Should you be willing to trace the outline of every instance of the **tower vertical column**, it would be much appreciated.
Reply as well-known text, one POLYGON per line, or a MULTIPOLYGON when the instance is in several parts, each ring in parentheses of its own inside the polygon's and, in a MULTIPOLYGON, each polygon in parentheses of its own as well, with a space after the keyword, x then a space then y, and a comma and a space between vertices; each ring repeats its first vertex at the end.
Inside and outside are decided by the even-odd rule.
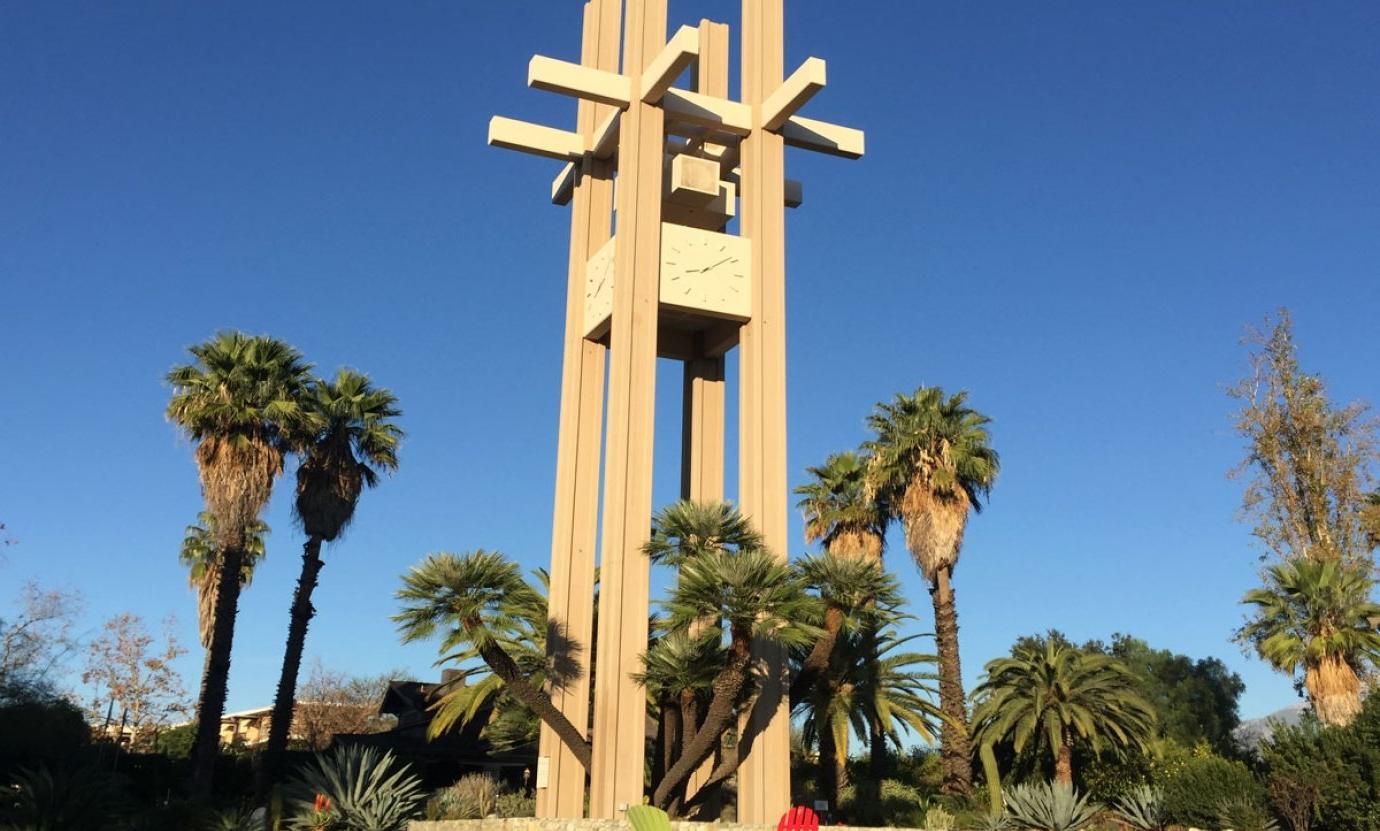
MULTIPOLYGON (((581 163, 572 201, 569 272, 550 577, 548 651, 549 663, 560 670, 547 686, 553 703, 578 730, 588 731, 599 476, 606 347, 584 338, 585 261, 610 237, 612 221, 612 187, 610 165, 587 156, 581 163)), ((551 728, 542 722, 539 737, 536 813, 538 817, 580 818, 584 813, 586 770, 551 728)), ((618 0, 588 0, 584 6, 582 64, 612 71, 617 70, 620 15, 618 0)), ((577 113, 577 130, 588 139, 608 107, 581 100, 577 113)))
MULTIPOLYGON (((762 128, 761 104, 783 81, 783 0, 742 0, 742 101, 754 109, 754 129, 741 145, 741 234, 752 241, 753 275, 752 319, 741 330, 740 467, 740 501, 745 514, 753 519, 769 547, 784 559, 787 552, 788 489, 786 463, 784 174, 784 145, 781 136, 762 128)), ((759 643, 756 653, 764 672, 762 689, 744 722, 739 751, 746 753, 738 772, 738 822, 770 823, 789 808, 789 716, 781 649, 759 643)))
MULTIPOLYGON (((639 655, 647 649, 650 565, 641 548, 649 536, 651 515, 664 121, 662 109, 635 99, 621 117, 616 205, 616 240, 610 342, 607 446, 605 470, 598 647, 599 682, 595 690, 590 817, 614 818, 629 805, 639 804, 643 798, 646 726, 645 692, 631 677, 640 667, 639 655)), ((622 72, 631 78, 633 90, 640 88, 642 70, 666 43, 666 0, 626 0, 622 72)))

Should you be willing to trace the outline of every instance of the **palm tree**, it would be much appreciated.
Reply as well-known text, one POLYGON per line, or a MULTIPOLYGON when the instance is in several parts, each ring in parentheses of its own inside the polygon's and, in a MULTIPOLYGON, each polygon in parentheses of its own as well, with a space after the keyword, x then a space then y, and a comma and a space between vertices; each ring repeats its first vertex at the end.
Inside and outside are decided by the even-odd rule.
POLYGON ((968 794, 971 790, 971 763, 958 643, 958 627, 952 578, 970 511, 979 511, 998 474, 998 454, 991 448, 987 426, 991 420, 967 406, 965 391, 947 397, 939 387, 920 387, 913 395, 898 394, 891 403, 879 403, 867 421, 877 437, 865 445, 872 456, 868 473, 868 489, 902 522, 909 551, 931 587, 939 658, 941 705, 946 715, 941 740, 945 792, 968 794))
POLYGON ((1326 724, 1347 725, 1361 709, 1360 671, 1369 663, 1380 662, 1380 605, 1371 600, 1373 582, 1364 564, 1348 564, 1338 560, 1297 560, 1271 566, 1266 572, 1267 585, 1247 593, 1242 602, 1256 606, 1255 615, 1240 632, 1243 638, 1253 643, 1258 653, 1278 670, 1295 676, 1302 669, 1304 686, 1318 718, 1326 724))
POLYGON ((1055 638, 1038 639, 1018 647, 1012 656, 989 661, 984 679, 974 692, 976 704, 973 716, 976 740, 984 746, 1009 740, 1018 754, 1032 741, 1037 750, 1046 750, 1054 761, 1056 783, 1072 787, 1074 773, 1072 756, 1075 740, 1087 741, 1096 753, 1104 745, 1148 749, 1155 736, 1155 712, 1137 689, 1136 675, 1110 656, 1082 651, 1055 638))
POLYGON ((323 542, 336 540, 352 519, 363 488, 377 485, 380 473, 397 470, 397 450, 404 433, 389 420, 402 415, 390 390, 375 387, 367 376, 342 367, 334 380, 315 379, 302 402, 315 421, 315 429, 297 472, 295 513, 307 535, 302 557, 302 567, 291 606, 289 632, 272 715, 265 756, 260 769, 260 796, 274 779, 286 746, 295 704, 295 694, 308 626, 315 611, 310 600, 323 564, 320 554, 323 542))
POLYGON ((806 594, 790 567, 764 548, 710 550, 681 564, 679 580, 664 605, 671 630, 689 629, 695 622, 713 618, 722 621, 728 632, 727 656, 712 686, 713 693, 698 731, 653 790, 652 803, 665 809, 691 772, 708 758, 734 720, 736 710, 751 681, 752 646, 754 641, 780 644, 785 647, 800 646, 819 636, 819 630, 805 622, 814 614, 815 599, 806 594))
MULTIPOLYGON (((179 556, 181 563, 189 569, 189 586, 197 592, 198 606, 199 640, 204 648, 209 647, 214 619, 214 605, 219 575, 212 526, 215 520, 210 513, 202 511, 198 516, 198 524, 187 525, 179 556)), ((269 525, 257 520, 250 526, 241 573, 240 584, 241 590, 250 584, 256 566, 266 554, 265 539, 270 532, 269 525)))
POLYGON ((395 595, 404 603, 401 611, 393 617, 405 644, 441 635, 440 651, 473 650, 503 683, 504 689, 552 728, 587 770, 590 763, 590 744, 578 729, 553 705, 541 688, 541 680, 525 674, 506 645, 516 619, 528 615, 540 597, 522 577, 518 567, 501 554, 480 549, 460 555, 445 553, 432 554, 403 576, 403 586, 395 595))
MULTIPOLYGON (((701 708, 712 696, 714 682, 725 661, 722 644, 722 631, 714 627, 703 627, 696 634, 684 629, 665 630, 660 637, 655 638, 642 658, 644 670, 634 677, 643 686, 659 714, 658 752, 653 761, 653 782, 659 781, 674 764, 699 729, 701 708)), ((674 797, 669 813, 677 815, 684 797, 683 784, 674 797)))
POLYGON ((895 577, 884 571, 875 560, 830 554, 820 556, 807 556, 796 561, 795 568, 803 584, 819 596, 822 619, 811 622, 819 625, 824 633, 801 658, 790 688, 791 702, 801 700, 818 682, 829 674, 830 661, 840 637, 846 631, 875 632, 878 627, 899 617, 897 610, 903 603, 895 577))
POLYGON ((903 733, 914 733, 924 741, 933 741, 943 716, 935 700, 937 675, 928 668, 936 662, 935 655, 895 651, 918 636, 900 637, 890 628, 874 638, 872 626, 843 633, 831 657, 830 669, 823 682, 815 685, 799 700, 793 699, 793 710, 802 717, 802 735, 806 744, 818 747, 818 786, 821 797, 836 805, 838 789, 846 784, 843 779, 851 734, 870 733, 875 725, 883 737, 900 746, 903 733))
POLYGON ((796 505, 804 513, 806 543, 821 541, 826 551, 834 555, 861 556, 880 562, 883 550, 888 517, 886 506, 869 494, 865 483, 869 458, 852 451, 846 451, 830 455, 823 465, 806 468, 812 480, 796 488, 795 493, 803 498, 796 505))
POLYGON ((644 552, 654 563, 678 567, 690 560, 708 553, 715 553, 730 549, 735 550, 758 548, 762 545, 762 537, 733 504, 719 501, 698 502, 690 500, 679 500, 658 511, 653 517, 652 534, 643 547, 644 552))
MULTIPOLYGON (((804 514, 806 544, 821 540, 826 551, 837 556, 860 556, 880 564, 885 542, 885 533, 889 518, 887 508, 867 486, 868 457, 851 450, 830 455, 823 465, 807 468, 811 480, 794 491, 803 498, 796 505, 804 514)), ((870 763, 874 781, 880 782, 884 772, 886 739, 880 724, 869 724, 870 763)), ((873 644, 875 653, 876 634, 874 630, 863 639, 873 644)))
POLYGON ((198 715, 193 764, 193 794, 203 797, 210 793, 226 692, 240 584, 252 529, 271 496, 273 482, 283 469, 284 453, 291 451, 309 421, 298 402, 307 383, 310 366, 292 346, 268 337, 225 331, 206 342, 189 348, 195 362, 174 367, 166 378, 174 390, 166 414, 196 445, 195 455, 206 511, 213 517, 214 545, 219 554, 214 620, 198 700, 198 715))

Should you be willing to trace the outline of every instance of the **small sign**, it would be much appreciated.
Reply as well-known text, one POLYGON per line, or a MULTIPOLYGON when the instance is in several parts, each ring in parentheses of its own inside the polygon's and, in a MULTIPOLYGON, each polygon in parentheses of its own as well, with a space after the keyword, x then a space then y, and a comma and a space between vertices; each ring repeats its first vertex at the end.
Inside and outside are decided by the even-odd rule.
POLYGON ((549 768, 550 756, 542 756, 537 759, 537 764, 535 780, 535 787, 538 789, 546 789, 549 785, 549 768))
POLYGON ((829 811, 829 802, 826 800, 814 800, 814 810, 821 812, 829 811))

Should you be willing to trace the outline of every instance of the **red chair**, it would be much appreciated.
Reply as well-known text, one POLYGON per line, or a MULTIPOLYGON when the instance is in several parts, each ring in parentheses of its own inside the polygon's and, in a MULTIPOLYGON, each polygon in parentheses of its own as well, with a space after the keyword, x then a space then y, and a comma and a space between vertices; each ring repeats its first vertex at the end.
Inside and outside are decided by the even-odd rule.
POLYGON ((780 818, 776 831, 818 831, 820 824, 820 819, 818 814, 810 808, 805 806, 794 806, 780 818))

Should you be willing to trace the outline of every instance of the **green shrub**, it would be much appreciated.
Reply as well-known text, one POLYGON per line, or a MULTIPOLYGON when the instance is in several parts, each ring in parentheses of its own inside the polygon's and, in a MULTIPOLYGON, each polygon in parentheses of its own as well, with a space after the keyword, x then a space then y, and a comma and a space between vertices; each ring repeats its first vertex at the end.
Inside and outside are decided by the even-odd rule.
POLYGON ((154 737, 154 752, 173 758, 180 759, 188 758, 195 738, 196 724, 191 723, 163 730, 154 737))
POLYGON ((1225 801, 1218 806, 1218 827, 1235 831, 1278 831, 1278 825, 1267 809, 1259 803, 1248 798, 1237 798, 1225 801))
POLYGON ((1359 716, 1347 727, 1325 727, 1309 716, 1299 726, 1278 728, 1260 750, 1272 801, 1284 817, 1312 816, 1312 831, 1380 831, 1380 695, 1372 694, 1367 699, 1359 716))
POLYGON ((926 811, 923 828, 927 831, 952 831, 955 825, 955 817, 941 806, 933 806, 926 811))
POLYGON ((522 818, 535 816, 535 797, 524 793, 509 791, 499 792, 495 802, 496 813, 501 817, 510 818, 522 818))
POLYGON ((24 701, 0 707, 0 779, 8 778, 8 773, 22 767, 32 767, 45 763, 51 767, 72 767, 75 759, 89 749, 91 730, 80 710, 63 698, 45 701, 24 701))
POLYGON ((336 822, 330 828, 341 831, 403 831, 409 821, 421 813, 425 795, 421 780, 412 775, 410 767, 397 761, 391 752, 381 753, 374 747, 345 746, 317 755, 301 768, 288 784, 285 811, 288 829, 307 831, 320 825, 315 805, 318 794, 330 800, 327 812, 336 822))
POLYGON ((1247 800, 1258 806, 1265 805, 1263 786, 1242 762, 1221 758, 1202 747, 1183 758, 1172 760, 1157 783, 1162 789, 1168 818, 1174 823, 1201 828, 1215 827, 1219 817, 1219 808, 1223 803, 1238 799, 1247 800))
POLYGON ((1013 827, 1033 831, 1076 831, 1091 824, 1102 810, 1101 806, 1088 801, 1087 795, 1081 795, 1070 786, 1048 782, 1036 784, 1019 785, 1011 789, 1005 794, 1007 811, 1013 827))

